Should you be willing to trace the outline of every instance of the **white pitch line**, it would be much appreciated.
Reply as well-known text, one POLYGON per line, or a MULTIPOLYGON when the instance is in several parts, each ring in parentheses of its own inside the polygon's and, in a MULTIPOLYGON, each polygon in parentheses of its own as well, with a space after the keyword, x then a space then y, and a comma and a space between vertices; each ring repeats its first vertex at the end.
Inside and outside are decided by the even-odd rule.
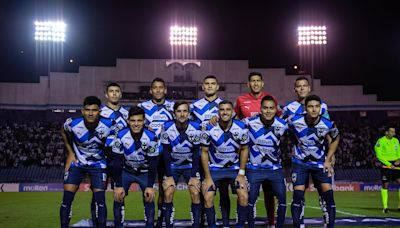
MULTIPOLYGON (((342 214, 351 216, 356 217, 367 217, 369 216, 358 214, 354 214, 352 213, 339 210, 336 209, 336 212, 342 214)), ((320 207, 308 206, 307 205, 304 207, 314 209, 321 210, 321 208, 320 207)), ((258 201, 264 201, 264 199, 258 199, 258 201)), ((288 203, 286 204, 289 206, 292 204, 288 203)))

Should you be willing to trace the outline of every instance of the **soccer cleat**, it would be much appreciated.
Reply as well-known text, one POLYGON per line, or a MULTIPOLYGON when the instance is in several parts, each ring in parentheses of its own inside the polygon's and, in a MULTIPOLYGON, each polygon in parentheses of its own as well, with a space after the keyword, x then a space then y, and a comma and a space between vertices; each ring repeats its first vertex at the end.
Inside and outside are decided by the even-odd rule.
POLYGON ((383 211, 383 213, 389 213, 389 212, 388 208, 384 208, 383 211))

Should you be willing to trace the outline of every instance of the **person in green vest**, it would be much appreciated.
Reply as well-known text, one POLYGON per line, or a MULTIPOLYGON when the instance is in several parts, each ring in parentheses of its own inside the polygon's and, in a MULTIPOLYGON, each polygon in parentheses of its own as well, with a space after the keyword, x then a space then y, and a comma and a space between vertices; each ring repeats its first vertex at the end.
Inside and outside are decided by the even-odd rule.
MULTIPOLYGON (((389 213, 388 206, 388 187, 390 181, 395 181, 400 185, 400 149, 399 140, 393 136, 395 136, 395 127, 390 125, 385 130, 385 136, 379 138, 374 148, 376 155, 382 166, 381 169, 381 178, 382 182, 381 195, 383 206, 383 213, 389 213)), ((399 191, 399 200, 398 209, 400 212, 400 188, 399 191)))

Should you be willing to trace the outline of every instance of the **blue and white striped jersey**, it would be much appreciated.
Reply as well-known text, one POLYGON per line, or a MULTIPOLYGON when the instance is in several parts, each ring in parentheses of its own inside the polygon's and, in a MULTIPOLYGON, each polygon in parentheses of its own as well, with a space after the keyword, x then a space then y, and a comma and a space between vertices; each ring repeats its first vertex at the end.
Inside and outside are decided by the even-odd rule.
POLYGON ((145 128, 140 139, 141 140, 135 140, 133 137, 129 128, 125 128, 120 130, 116 138, 112 148, 113 153, 122 154, 125 156, 124 163, 124 169, 128 171, 136 173, 139 172, 148 172, 149 165, 148 158, 149 157, 159 156, 159 142, 158 138, 154 132, 149 130, 145 128))
POLYGON ((201 131, 201 125, 193 121, 189 121, 187 129, 181 135, 179 132, 174 121, 169 121, 164 124, 164 130, 162 134, 161 141, 162 144, 171 145, 171 169, 183 169, 192 168, 192 159, 193 153, 199 154, 199 151, 194 151, 195 145, 200 145, 201 131))
POLYGON ((116 135, 118 131, 128 126, 127 123, 128 116, 129 112, 128 110, 121 106, 118 110, 115 110, 105 105, 104 105, 100 108, 101 112, 100 115, 103 117, 108 118, 114 120, 116 124, 116 129, 115 127, 116 135))
POLYGON ((147 125, 156 132, 158 136, 161 132, 161 127, 164 123, 173 119, 173 109, 174 103, 173 101, 165 100, 164 104, 160 105, 155 104, 152 100, 148 100, 139 104, 138 106, 144 109, 145 112, 146 124, 147 125))
POLYGON ((258 115, 253 117, 245 119, 245 123, 249 130, 249 161, 247 167, 249 169, 267 169, 274 170, 282 168, 280 155, 281 155, 279 146, 280 142, 280 137, 285 134, 288 128, 287 123, 282 119, 278 117, 275 117, 273 123, 269 126, 265 126, 261 119, 260 115, 258 115))
MULTIPOLYGON (((295 115, 304 114, 305 114, 306 111, 303 104, 296 100, 286 104, 286 105, 283 109, 283 113, 282 118, 286 120, 291 116, 295 115)), ((328 108, 327 104, 323 101, 322 100, 321 106, 320 115, 328 119, 330 119, 329 113, 328 112, 328 108)))
POLYGON ((212 117, 217 116, 218 116, 218 106, 221 101, 223 101, 223 99, 219 97, 218 97, 212 101, 208 101, 207 99, 203 98, 195 101, 190 105, 191 115, 192 120, 202 124, 203 128, 208 122, 206 122, 212 118, 212 117))
POLYGON ((289 119, 288 123, 295 136, 297 140, 293 157, 293 162, 298 163, 305 163, 310 166, 314 167, 323 168, 323 164, 325 160, 325 140, 328 133, 334 140, 339 134, 338 130, 332 121, 324 117, 321 117, 319 122, 314 126, 308 126, 305 114, 301 115, 296 115, 289 119))
POLYGON ((85 126, 83 117, 78 117, 76 118, 71 118, 67 119, 63 126, 66 133, 71 135, 72 143, 72 147, 78 161, 77 164, 73 163, 72 166, 79 166, 77 167, 87 166, 104 169, 106 166, 105 155, 103 149, 105 145, 105 140, 113 130, 114 125, 114 121, 110 119, 100 117, 98 125, 92 132, 85 126))
POLYGON ((210 170, 233 169, 240 169, 239 152, 240 146, 247 146, 249 141, 248 134, 248 129, 246 128, 244 123, 239 120, 233 119, 232 125, 226 132, 222 130, 219 124, 215 126, 208 124, 205 129, 202 133, 201 142, 203 146, 209 146, 209 166, 210 170))

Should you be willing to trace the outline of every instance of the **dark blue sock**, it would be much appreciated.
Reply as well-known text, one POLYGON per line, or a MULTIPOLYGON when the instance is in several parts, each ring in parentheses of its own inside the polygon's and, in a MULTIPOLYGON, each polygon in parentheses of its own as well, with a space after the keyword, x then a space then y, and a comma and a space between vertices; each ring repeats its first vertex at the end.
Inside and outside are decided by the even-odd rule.
POLYGON ((118 202, 114 201, 113 209, 114 217, 114 226, 117 228, 121 228, 123 227, 124 217, 124 212, 125 214, 124 207, 124 203, 122 202, 118 202))
POLYGON ((214 206, 210 208, 204 208, 206 216, 207 217, 208 227, 216 227, 215 214, 215 210, 214 206))
POLYGON ((239 204, 238 203, 237 208, 238 220, 236 228, 237 227, 244 227, 244 225, 248 216, 248 206, 242 206, 239 204))
POLYGON ((173 203, 165 203, 164 201, 163 206, 164 214, 166 225, 166 227, 173 227, 174 217, 174 212, 173 203))
POLYGON ((60 220, 61 226, 62 228, 66 228, 69 227, 69 224, 71 216, 71 207, 72 203, 75 193, 68 191, 64 191, 62 203, 60 207, 60 220))
POLYGON ((97 191, 99 192, 94 192, 94 198, 96 202, 97 210, 97 219, 99 227, 104 228, 106 227, 107 217, 107 210, 105 202, 105 191, 97 191))
POLYGON ((154 227, 154 223, 155 207, 154 202, 146 202, 144 203, 145 209, 145 217, 146 227, 154 227))
POLYGON ((300 227, 300 222, 304 215, 303 212, 303 208, 302 204, 304 196, 304 191, 298 190, 294 190, 293 196, 293 200, 291 205, 291 209, 293 221, 293 227, 300 227))
POLYGON ((330 190, 322 193, 322 197, 326 204, 326 208, 328 217, 326 220, 330 222, 327 225, 328 228, 334 227, 336 212, 336 208, 333 195, 333 190, 330 190))
POLYGON ((248 226, 251 228, 253 228, 255 225, 255 216, 256 210, 255 206, 256 207, 255 203, 250 203, 249 201, 248 208, 248 226))
POLYGON ((157 225, 155 225, 159 228, 163 227, 162 226, 164 215, 164 211, 162 209, 162 203, 158 203, 157 206, 158 210, 157 221, 157 225))
POLYGON ((92 194, 91 209, 91 215, 93 227, 96 228, 98 227, 98 224, 96 214, 96 203, 94 198, 94 194, 92 194))
POLYGON ((277 212, 277 224, 276 222, 277 228, 282 228, 284 227, 286 212, 286 201, 282 202, 280 200, 278 205, 277 212))
POLYGON ((192 227, 196 228, 200 227, 200 223, 201 219, 200 220, 201 210, 201 206, 200 202, 199 204, 192 203, 191 206, 191 215, 192 223, 192 227))

